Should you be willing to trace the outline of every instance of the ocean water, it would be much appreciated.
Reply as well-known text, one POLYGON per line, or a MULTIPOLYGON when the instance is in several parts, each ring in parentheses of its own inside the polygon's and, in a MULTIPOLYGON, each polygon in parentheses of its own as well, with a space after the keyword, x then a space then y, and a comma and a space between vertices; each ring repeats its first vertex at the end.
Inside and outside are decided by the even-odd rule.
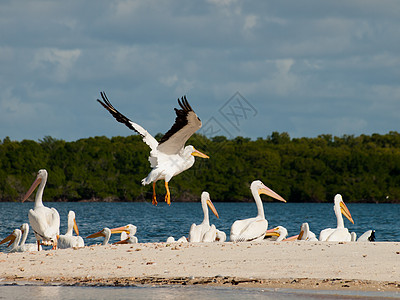
MULTIPOLYGON (((178 203, 172 202, 170 206, 163 202, 154 207, 151 203, 130 203, 120 202, 114 203, 92 202, 56 202, 50 203, 46 202, 45 206, 57 208, 61 219, 60 234, 66 233, 67 224, 67 215, 69 210, 74 210, 81 237, 85 237, 106 227, 112 228, 122 226, 130 223, 137 226, 137 235, 139 242, 165 242, 169 236, 173 236, 177 239, 188 235, 191 224, 200 224, 204 218, 200 203, 178 203)), ((333 203, 297 203, 263 202, 266 218, 269 223, 269 228, 281 225, 287 228, 289 236, 298 234, 302 222, 308 222, 311 230, 318 236, 321 230, 328 227, 336 227, 336 219, 333 209, 333 203)), ((356 224, 352 224, 345 218, 345 226, 359 236, 367 230, 372 229, 376 231, 376 241, 400 241, 400 205, 394 204, 351 204, 347 205, 356 224)), ((235 220, 253 217, 257 214, 255 203, 214 203, 220 217, 218 220, 210 211, 210 223, 215 224, 218 229, 224 231, 229 239, 230 227, 235 220)), ((0 239, 4 238, 23 223, 28 221, 28 212, 33 206, 33 202, 17 203, 0 202, 0 239)), ((85 244, 89 245, 102 242, 101 238, 95 239, 85 239, 85 244)), ((34 233, 30 231, 27 242, 35 242, 34 233)), ((119 235, 113 235, 109 242, 119 241, 119 235)), ((5 245, 0 245, 0 251, 6 251, 5 245)))

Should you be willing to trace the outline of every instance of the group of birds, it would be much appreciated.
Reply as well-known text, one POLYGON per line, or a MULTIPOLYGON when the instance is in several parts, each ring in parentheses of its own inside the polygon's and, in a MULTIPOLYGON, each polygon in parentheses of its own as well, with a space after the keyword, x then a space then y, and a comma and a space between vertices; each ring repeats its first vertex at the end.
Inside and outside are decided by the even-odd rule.
MULTIPOLYGON (((165 134, 159 142, 142 127, 129 119, 118 111, 111 103, 104 92, 100 92, 102 100, 96 99, 115 119, 141 135, 142 139, 150 148, 149 161, 152 169, 146 178, 142 180, 143 186, 152 183, 153 187, 152 203, 156 206, 158 202, 155 190, 157 180, 164 180, 166 192, 165 201, 169 206, 171 202, 171 195, 168 184, 172 177, 190 168, 195 163, 195 156, 203 158, 209 158, 209 156, 197 150, 191 145, 185 146, 188 139, 201 127, 202 123, 191 107, 185 96, 178 100, 180 109, 175 108, 176 116, 175 123, 165 134)), ((43 205, 42 198, 48 175, 46 169, 40 169, 34 182, 23 198, 22 203, 26 200, 38 186, 34 208, 29 210, 28 217, 37 242, 36 245, 24 244, 30 227, 26 224, 22 224, 21 229, 16 229, 9 236, 2 240, 0 244, 8 242, 13 245, 12 251, 28 251, 34 249, 40 250, 42 245, 50 245, 54 248, 84 247, 84 241, 79 235, 74 212, 70 211, 68 215, 68 229, 65 235, 59 235, 60 219, 59 214, 55 208, 49 208, 43 205), (77 235, 73 236, 73 229, 77 235)), ((265 218, 264 209, 260 195, 264 194, 282 202, 287 201, 260 181, 256 180, 251 183, 250 189, 257 207, 257 217, 239 220, 232 224, 230 232, 230 241, 234 242, 255 241, 260 241, 266 238, 273 238, 278 241, 285 240, 303 240, 312 241, 317 240, 314 234, 310 231, 307 223, 302 224, 300 234, 292 237, 287 238, 287 230, 281 226, 268 230, 268 222, 265 218)), ((192 224, 188 238, 182 237, 177 241, 202 242, 226 241, 226 234, 222 231, 218 230, 215 225, 209 223, 208 206, 215 215, 219 217, 208 192, 203 192, 201 196, 201 203, 204 215, 203 221, 200 225, 192 224)), ((348 241, 355 240, 354 233, 350 234, 344 226, 342 214, 354 223, 350 213, 340 195, 336 195, 334 209, 337 219, 337 228, 329 228, 321 231, 319 241, 348 241)), ((87 238, 104 237, 104 244, 108 243, 111 233, 121 233, 121 243, 137 243, 136 226, 129 224, 125 226, 111 229, 107 228, 88 236, 87 238)), ((170 242, 175 240, 172 236, 166 240, 170 242)))

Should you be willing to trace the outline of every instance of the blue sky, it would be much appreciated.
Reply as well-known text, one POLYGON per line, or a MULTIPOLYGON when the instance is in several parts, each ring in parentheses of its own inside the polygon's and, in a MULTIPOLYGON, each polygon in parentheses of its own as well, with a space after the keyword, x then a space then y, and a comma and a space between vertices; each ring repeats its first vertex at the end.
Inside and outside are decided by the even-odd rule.
POLYGON ((173 108, 177 106, 177 98, 186 95, 192 107, 205 124, 214 128, 226 136, 265 137, 276 131, 289 133, 291 137, 314 137, 321 134, 354 135, 400 131, 400 6, 397 1, 246 1, 224 0, 196 1, 54 1, 37 0, 0 1, 0 140, 7 136, 14 140, 30 139, 37 140, 47 136, 69 141, 95 136, 131 135, 131 130, 116 122, 96 101, 100 91, 105 91, 116 108, 153 134, 166 133, 175 119, 173 108))

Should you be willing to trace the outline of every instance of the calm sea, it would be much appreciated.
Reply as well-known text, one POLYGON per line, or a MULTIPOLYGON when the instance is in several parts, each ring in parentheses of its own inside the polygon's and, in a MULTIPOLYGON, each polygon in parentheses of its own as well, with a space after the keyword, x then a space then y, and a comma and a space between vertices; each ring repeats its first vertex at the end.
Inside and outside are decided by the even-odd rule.
MULTIPOLYGON (((106 227, 112 228, 122 226, 130 223, 137 226, 137 236, 140 242, 165 242, 170 235, 176 238, 187 236, 192 223, 198 224, 202 222, 203 214, 200 203, 178 203, 172 202, 171 207, 161 202, 158 206, 154 206, 149 203, 123 203, 81 202, 77 203, 63 202, 56 203, 45 203, 46 206, 53 207, 58 210, 61 219, 60 234, 65 233, 67 226, 67 215, 69 210, 75 211, 77 222, 81 236, 85 237, 106 227)), ((290 236, 299 233, 300 225, 304 222, 308 222, 311 230, 318 236, 321 230, 328 227, 336 227, 336 220, 333 209, 333 204, 263 202, 265 215, 269 223, 269 228, 279 225, 286 227, 290 236)), ((347 205, 355 222, 354 226, 345 218, 345 226, 351 231, 357 232, 357 236, 370 229, 376 230, 376 241, 400 241, 400 205, 394 204, 351 204, 347 205)), ((210 211, 210 223, 215 224, 218 229, 226 232, 229 238, 230 227, 235 220, 253 217, 257 214, 255 203, 217 203, 215 205, 220 217, 218 220, 210 211)), ((5 237, 24 222, 28 222, 28 212, 33 206, 33 202, 23 203, 2 203, 0 205, 0 240, 5 237)), ((101 238, 84 240, 87 245, 101 242, 101 238)), ((33 232, 30 232, 28 242, 35 242, 33 232)), ((110 242, 118 241, 120 235, 113 235, 110 242)), ((5 245, 0 245, 0 251, 6 251, 5 245)))

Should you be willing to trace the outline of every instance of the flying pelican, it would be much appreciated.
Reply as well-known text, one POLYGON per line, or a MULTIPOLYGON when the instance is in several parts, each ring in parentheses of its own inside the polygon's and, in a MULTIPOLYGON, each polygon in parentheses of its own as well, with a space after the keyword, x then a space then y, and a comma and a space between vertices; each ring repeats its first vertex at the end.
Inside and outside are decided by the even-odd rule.
POLYGON ((270 229, 266 231, 265 238, 271 237, 270 240, 273 241, 279 242, 284 240, 287 237, 288 233, 287 229, 285 227, 281 226, 277 226, 277 227, 270 229))
POLYGON ((65 234, 66 235, 60 235, 58 238, 58 248, 63 249, 77 247, 84 247, 84 242, 83 237, 79 236, 79 232, 78 227, 76 223, 75 216, 75 212, 71 210, 68 214, 68 223, 67 230, 65 234), (73 236, 73 229, 77 235, 78 236, 73 236))
POLYGON ((328 228, 321 231, 319 237, 319 241, 351 241, 351 235, 348 230, 348 229, 344 227, 344 221, 342 215, 343 214, 348 220, 354 224, 354 222, 348 209, 343 200, 341 195, 337 194, 334 198, 334 210, 337 220, 337 228, 328 228))
MULTIPOLYGON (((216 217, 219 218, 219 216, 210 198, 210 196, 208 192, 203 191, 201 195, 201 204, 204 216, 203 220, 201 224, 197 225, 193 223, 191 226, 189 233, 189 242, 203 242, 203 240, 206 234, 211 228, 209 221, 209 216, 208 207, 209 207, 216 217)), ((216 237, 216 229, 214 225, 215 231, 215 236, 214 241, 216 237)), ((210 236, 206 237, 209 241, 210 237, 210 236)))
POLYGON ((164 180, 166 191, 165 201, 170 205, 170 193, 168 184, 172 177, 190 168, 194 164, 195 160, 194 156, 205 158, 210 158, 190 145, 185 147, 186 142, 197 130, 201 128, 202 123, 189 104, 185 96, 180 101, 178 98, 178 103, 181 109, 174 108, 177 116, 173 125, 167 133, 162 138, 159 142, 152 136, 141 126, 133 122, 122 114, 116 109, 112 105, 103 91, 101 94, 103 101, 96 99, 100 104, 109 111, 118 122, 122 123, 142 136, 143 140, 151 149, 149 159, 152 169, 148 176, 141 181, 144 186, 153 182, 153 192, 152 203, 157 206, 157 201, 155 189, 157 180, 164 180))
POLYGON ((283 198, 272 190, 267 187, 259 180, 252 181, 250 188, 253 196, 257 207, 258 213, 257 217, 240 220, 236 220, 231 227, 230 240, 234 242, 253 241, 259 241, 263 240, 268 227, 268 222, 265 218, 263 206, 261 199, 260 194, 264 194, 276 199, 280 201, 287 202, 283 198))
POLYGON ((41 242, 45 245, 53 245, 53 249, 57 249, 57 237, 59 234, 60 221, 60 217, 58 211, 54 208, 49 208, 43 205, 42 199, 44 187, 45 187, 48 175, 47 171, 44 168, 38 171, 36 179, 24 197, 22 201, 23 203, 29 197, 39 184, 35 199, 34 209, 30 209, 28 215, 30 224, 35 235, 37 241, 38 249, 39 251, 41 242))
POLYGON ((299 240, 312 241, 318 241, 315 234, 309 229, 309 224, 306 222, 301 225, 300 233, 297 239, 299 240))
POLYGON ((133 244, 138 243, 138 239, 135 235, 137 231, 137 227, 135 225, 129 224, 124 226, 112 229, 110 230, 114 233, 121 233, 120 241, 113 244, 133 244))
MULTIPOLYGON (((0 244, 4 243, 9 242, 8 246, 12 245, 11 249, 9 251, 10 253, 17 252, 28 252, 37 251, 37 245, 35 244, 25 244, 25 239, 26 241, 28 231, 24 227, 25 231, 25 232, 19 229, 15 229, 11 234, 1 241, 0 240, 0 244)), ((24 223, 27 225, 29 224, 24 223)))

